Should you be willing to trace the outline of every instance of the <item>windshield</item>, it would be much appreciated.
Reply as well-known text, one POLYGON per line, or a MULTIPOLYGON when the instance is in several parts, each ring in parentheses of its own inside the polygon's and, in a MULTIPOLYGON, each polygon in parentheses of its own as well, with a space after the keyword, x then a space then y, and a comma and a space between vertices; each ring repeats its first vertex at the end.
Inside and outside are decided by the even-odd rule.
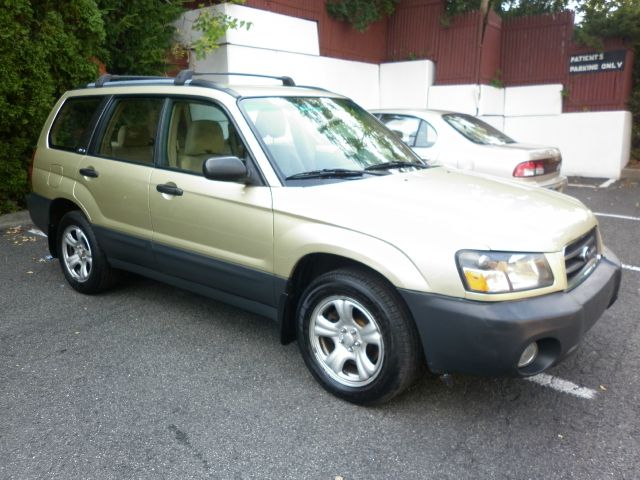
POLYGON ((354 173, 367 172, 380 174, 376 166, 386 164, 391 168, 425 167, 423 162, 390 131, 364 110, 348 99, 305 97, 269 97, 265 98, 248 98, 241 100, 241 106, 259 134, 276 168, 284 178, 295 177, 299 179, 302 173, 336 171, 342 174, 339 178, 360 178, 356 175, 344 175, 344 170, 354 173))
POLYGON ((456 130, 469 140, 475 143, 487 145, 501 145, 515 143, 515 141, 492 126, 470 115, 454 113, 456 114, 447 114, 443 115, 443 119, 456 130))

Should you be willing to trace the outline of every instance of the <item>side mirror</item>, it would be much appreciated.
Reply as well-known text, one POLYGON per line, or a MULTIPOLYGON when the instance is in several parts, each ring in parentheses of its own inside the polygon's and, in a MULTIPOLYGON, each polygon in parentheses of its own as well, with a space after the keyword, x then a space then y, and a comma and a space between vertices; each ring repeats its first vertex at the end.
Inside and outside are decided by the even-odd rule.
POLYGON ((203 173, 206 179, 221 181, 228 181, 232 182, 246 179, 248 172, 246 165, 237 157, 233 156, 226 156, 222 157, 213 157, 206 160, 203 164, 203 173))

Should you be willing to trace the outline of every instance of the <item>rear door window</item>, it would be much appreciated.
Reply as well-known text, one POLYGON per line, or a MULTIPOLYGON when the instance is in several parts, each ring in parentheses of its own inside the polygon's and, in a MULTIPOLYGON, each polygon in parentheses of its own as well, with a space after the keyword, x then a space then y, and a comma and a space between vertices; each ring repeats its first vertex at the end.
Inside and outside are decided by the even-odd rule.
POLYGON ((116 98, 110 111, 110 115, 97 146, 97 155, 110 158, 138 163, 153 164, 154 156, 158 121, 164 100, 158 97, 147 98, 133 97, 116 98))
POLYGON ((86 146, 89 140, 94 117, 104 97, 96 96, 98 97, 80 97, 70 98, 64 103, 52 125, 49 134, 49 144, 52 148, 71 151, 76 151, 80 148, 86 146))

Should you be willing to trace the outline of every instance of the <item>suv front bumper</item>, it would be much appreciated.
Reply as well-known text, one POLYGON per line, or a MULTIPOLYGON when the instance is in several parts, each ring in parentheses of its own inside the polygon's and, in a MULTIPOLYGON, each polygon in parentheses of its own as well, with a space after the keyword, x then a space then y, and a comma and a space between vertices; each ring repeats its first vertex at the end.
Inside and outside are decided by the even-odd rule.
POLYGON ((522 300, 495 302, 481 302, 405 290, 400 291, 414 317, 418 329, 429 368, 433 373, 474 373, 488 375, 526 376, 539 373, 556 364, 576 349, 584 335, 617 298, 621 277, 621 263, 611 251, 607 250, 596 268, 581 284, 571 290, 522 300), (531 365, 523 368, 517 368, 518 361, 524 349, 533 341, 538 342, 539 355, 531 365))

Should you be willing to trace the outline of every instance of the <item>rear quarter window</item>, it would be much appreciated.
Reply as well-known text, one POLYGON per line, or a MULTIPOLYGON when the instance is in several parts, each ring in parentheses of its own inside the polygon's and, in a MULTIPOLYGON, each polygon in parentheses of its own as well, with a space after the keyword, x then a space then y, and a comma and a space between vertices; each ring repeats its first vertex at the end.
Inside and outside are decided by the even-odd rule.
POLYGON ((49 145, 53 148, 74 151, 87 143, 89 131, 88 130, 92 123, 91 121, 103 99, 102 97, 77 97, 68 99, 59 111, 57 116, 53 123, 49 133, 49 145))

